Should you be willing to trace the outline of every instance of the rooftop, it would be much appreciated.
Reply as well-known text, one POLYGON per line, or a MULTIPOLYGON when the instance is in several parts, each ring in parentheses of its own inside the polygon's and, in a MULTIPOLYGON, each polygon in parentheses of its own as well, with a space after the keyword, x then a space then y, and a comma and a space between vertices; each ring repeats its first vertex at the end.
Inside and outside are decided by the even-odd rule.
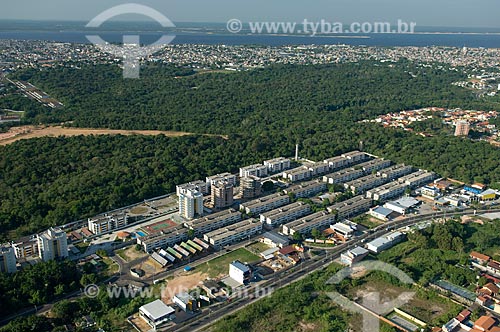
POLYGON ((171 307, 166 305, 163 301, 159 300, 155 300, 155 301, 149 303, 139 308, 143 312, 152 319, 155 320, 159 319, 167 315, 175 313, 175 310, 171 307))

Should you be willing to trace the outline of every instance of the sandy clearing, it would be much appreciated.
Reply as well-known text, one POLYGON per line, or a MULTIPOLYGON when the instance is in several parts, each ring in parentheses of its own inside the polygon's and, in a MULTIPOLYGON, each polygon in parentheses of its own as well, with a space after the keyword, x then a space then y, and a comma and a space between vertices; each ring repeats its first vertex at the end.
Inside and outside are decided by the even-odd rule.
MULTIPOLYGON (((162 134, 169 137, 177 137, 189 135, 193 135, 193 133, 173 131, 145 130, 125 130, 103 129, 79 128, 67 128, 60 126, 25 126, 21 127, 13 127, 6 133, 0 134, 0 145, 7 145, 20 140, 25 139, 45 137, 76 136, 82 135, 86 136, 93 135, 149 135, 154 136, 162 134)), ((227 139, 227 136, 219 136, 225 139, 227 139)), ((206 135, 209 136, 216 136, 214 135, 206 135)))
POLYGON ((174 279, 168 281, 166 288, 162 292, 162 298, 167 302, 172 302, 172 298, 175 294, 188 291, 195 288, 200 285, 201 282, 207 279, 208 275, 205 273, 198 272, 193 274, 183 274, 182 271, 180 275, 176 275, 174 279))

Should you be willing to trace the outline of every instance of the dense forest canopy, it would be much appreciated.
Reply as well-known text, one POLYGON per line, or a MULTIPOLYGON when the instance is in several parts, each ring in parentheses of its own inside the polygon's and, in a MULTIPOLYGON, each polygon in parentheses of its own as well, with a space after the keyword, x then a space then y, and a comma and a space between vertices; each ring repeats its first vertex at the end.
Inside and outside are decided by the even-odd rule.
POLYGON ((300 143, 300 156, 318 160, 357 148, 361 139, 367 151, 400 162, 431 170, 464 181, 479 181, 496 186, 500 179, 499 165, 500 151, 491 145, 448 136, 425 138, 400 130, 386 129, 374 124, 362 124, 357 121, 376 115, 398 110, 429 106, 495 109, 498 105, 495 99, 477 99, 471 92, 449 84, 464 77, 458 72, 418 67, 406 62, 391 65, 370 62, 320 66, 278 66, 245 72, 227 73, 194 73, 190 70, 163 66, 150 66, 141 71, 141 80, 123 80, 119 67, 107 66, 29 70, 14 73, 14 78, 28 80, 67 105, 62 109, 37 108, 27 114, 27 121, 47 123, 72 120, 74 126, 103 128, 180 130, 197 133, 228 134, 228 139, 201 135, 175 138, 136 136, 114 136, 26 139, 0 148, 0 237, 9 238, 36 231, 173 191, 176 184, 224 171, 237 171, 238 167, 261 161, 267 158, 293 155, 295 143, 300 143), (18 234, 8 234, 16 229, 18 234))

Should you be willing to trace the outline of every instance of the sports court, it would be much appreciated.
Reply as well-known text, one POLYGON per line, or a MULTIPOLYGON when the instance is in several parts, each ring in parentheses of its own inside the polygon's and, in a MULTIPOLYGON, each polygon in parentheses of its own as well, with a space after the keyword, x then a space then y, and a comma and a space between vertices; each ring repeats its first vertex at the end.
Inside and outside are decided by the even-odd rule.
POLYGON ((140 229, 142 230, 148 234, 152 234, 157 233, 175 226, 177 225, 175 222, 169 219, 165 219, 163 220, 162 220, 146 226, 144 226, 140 229))

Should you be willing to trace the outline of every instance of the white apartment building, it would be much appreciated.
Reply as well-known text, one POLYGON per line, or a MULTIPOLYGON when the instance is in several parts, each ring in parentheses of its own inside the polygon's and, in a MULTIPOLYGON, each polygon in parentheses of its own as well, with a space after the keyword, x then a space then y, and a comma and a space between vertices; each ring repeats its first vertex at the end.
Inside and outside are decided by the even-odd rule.
POLYGON ((188 189, 179 196, 179 214, 184 218, 188 219, 192 219, 196 216, 203 216, 203 195, 199 191, 193 190, 188 189))
POLYGON ((128 218, 126 213, 123 212, 118 214, 103 215, 88 219, 88 229, 94 234, 98 235, 102 234, 126 227, 128 224, 128 218))
POLYGON ((327 211, 333 214, 337 214, 337 219, 340 220, 360 214, 364 212, 368 211, 372 204, 372 200, 359 195, 352 198, 348 200, 342 202, 336 203, 328 207, 327 206, 327 211))
POLYGON ((369 175, 350 181, 344 184, 345 189, 351 190, 354 193, 359 194, 364 192, 368 190, 389 182, 387 178, 380 177, 376 175, 369 175))
POLYGON ((47 261, 55 259, 60 259, 68 257, 68 251, 67 236, 65 232, 60 228, 52 228, 52 227, 40 234, 38 234, 37 239, 38 244, 39 256, 43 261, 47 261))
POLYGON ((327 228, 331 224, 335 221, 335 215, 328 213, 324 211, 320 211, 296 220, 289 223, 284 224, 282 230, 283 234, 287 235, 292 236, 296 233, 304 234, 308 234, 314 229, 322 230, 327 228))
POLYGON ((418 171, 402 177, 397 180, 401 183, 404 183, 413 189, 424 185, 430 182, 435 179, 436 175, 435 173, 424 170, 420 170, 418 171))
POLYGON ((312 173, 309 169, 308 167, 304 166, 283 172, 283 178, 288 180, 292 182, 296 182, 306 180, 311 178, 312 177, 312 173))
POLYGON ((198 191, 204 195, 210 194, 209 193, 209 187, 210 187, 208 183, 201 180, 196 180, 198 181, 195 181, 179 185, 176 186, 176 192, 177 196, 179 196, 187 190, 193 190, 198 191))
POLYGON ((366 153, 355 150, 347 153, 340 155, 350 161, 350 163, 357 163, 365 161, 371 158, 366 154, 366 153))
POLYGON ((377 175, 380 176, 387 178, 390 180, 392 180, 411 173, 413 171, 413 167, 412 166, 408 166, 404 164, 398 164, 381 170, 377 172, 377 175))
POLYGON ((338 156, 330 158, 324 160, 324 163, 328 164, 330 170, 338 170, 348 166, 351 164, 351 160, 345 158, 341 156, 338 156))
POLYGON ((332 173, 323 176, 323 182, 325 182, 329 184, 339 184, 354 180, 359 178, 363 176, 364 174, 363 169, 349 168, 345 169, 332 173))
POLYGON ((327 186, 325 182, 322 182, 319 180, 315 181, 311 181, 300 184, 294 185, 284 190, 287 195, 292 193, 297 198, 304 198, 311 197, 326 190, 327 186))
POLYGON ((259 177, 264 177, 268 175, 268 166, 261 164, 253 164, 255 165, 251 165, 244 167, 240 168, 239 172, 239 176, 242 177, 254 176, 259 177))
POLYGON ((234 223, 242 220, 242 213, 233 209, 229 209, 212 214, 184 223, 184 226, 195 231, 195 236, 200 236, 211 231, 234 223))
POLYGON ((249 238, 261 232, 263 227, 262 223, 261 223, 255 219, 247 219, 231 225, 221 228, 215 230, 208 233, 204 234, 204 240, 211 244, 214 248, 220 248, 231 244, 236 243, 249 238))
POLYGON ((236 185, 236 176, 230 173, 226 172, 224 173, 223 173, 207 177, 206 178, 206 183, 210 186, 215 183, 221 181, 226 181, 230 183, 234 186, 236 185))
POLYGON ((280 172, 286 170, 290 168, 291 163, 290 159, 282 157, 277 157, 279 158, 276 158, 264 161, 263 164, 267 167, 269 172, 271 173, 275 173, 280 172))
POLYGON ((392 164, 392 161, 388 160, 379 159, 375 159, 360 164, 355 167, 357 168, 361 168, 365 173, 366 174, 370 174, 374 171, 377 171, 385 168, 388 167, 392 164))
POLYGON ((405 183, 402 184, 396 181, 371 189, 366 192, 366 197, 380 202, 385 201, 392 198, 403 195, 408 187, 405 183))
POLYGON ((144 252, 150 252, 156 249, 170 247, 176 244, 188 239, 188 229, 180 227, 175 227, 160 232, 145 236, 141 237, 137 237, 137 244, 142 245, 144 252))
POLYGON ((0 273, 13 273, 17 271, 16 262, 15 250, 10 245, 6 245, 4 246, 0 246, 0 273))
POLYGON ((276 227, 284 223, 289 222, 306 215, 310 213, 311 209, 309 205, 305 203, 301 202, 297 202, 263 213, 260 216, 260 221, 272 227, 276 227))
POLYGON ((330 171, 330 169, 329 164, 328 164, 324 162, 317 162, 313 164, 308 166, 309 171, 311 172, 311 176, 316 176, 324 174, 330 171))
POLYGON ((279 193, 263 197, 244 203, 240 204, 240 210, 244 211, 247 214, 251 214, 256 215, 282 206, 288 204, 290 200, 289 196, 279 193))

